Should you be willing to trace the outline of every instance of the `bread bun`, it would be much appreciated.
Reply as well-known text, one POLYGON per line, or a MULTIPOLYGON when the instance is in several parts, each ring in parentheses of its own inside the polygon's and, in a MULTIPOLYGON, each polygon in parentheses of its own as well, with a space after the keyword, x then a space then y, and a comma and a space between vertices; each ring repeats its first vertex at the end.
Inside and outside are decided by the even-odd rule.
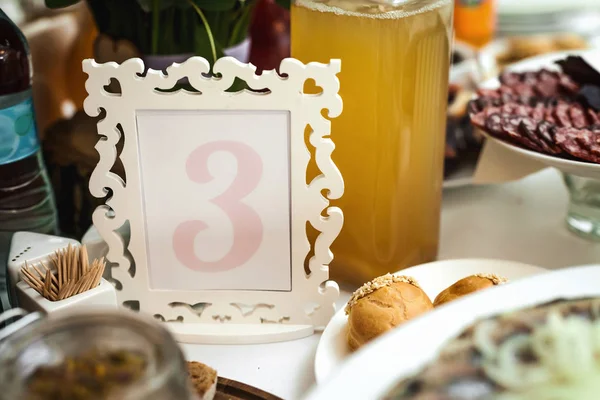
POLYGON ((434 308, 432 302, 414 279, 409 277, 387 274, 364 285, 354 293, 346 308, 346 314, 348 314, 348 325, 347 338, 350 349, 355 350, 371 340, 408 320, 434 308))
POLYGON ((493 274, 477 274, 475 275, 471 275, 456 282, 437 295, 433 304, 436 307, 461 297, 480 290, 500 284, 505 283, 506 279, 497 276, 493 274))
POLYGON ((216 370, 202 363, 194 361, 187 361, 188 372, 188 376, 200 400, 213 400, 216 394, 218 377, 216 370))

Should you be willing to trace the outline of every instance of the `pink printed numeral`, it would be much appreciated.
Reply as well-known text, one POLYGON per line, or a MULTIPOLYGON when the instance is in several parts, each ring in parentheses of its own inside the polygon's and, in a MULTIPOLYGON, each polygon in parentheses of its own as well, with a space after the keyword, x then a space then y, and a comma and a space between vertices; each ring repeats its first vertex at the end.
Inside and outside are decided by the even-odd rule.
POLYGON ((208 159, 210 155, 218 151, 225 151, 234 155, 237 160, 237 174, 231 185, 220 195, 210 200, 214 204, 221 208, 232 222, 233 230, 233 244, 230 251, 220 260, 212 262, 203 261, 194 252, 194 240, 198 233, 208 228, 205 222, 198 220, 192 220, 181 223, 176 229, 173 238, 173 246, 176 257, 182 264, 191 269, 206 272, 218 272, 234 269, 246 263, 257 251, 262 241, 263 235, 263 227, 260 217, 253 209, 240 201, 253 191, 259 183, 262 177, 263 167, 261 159, 254 149, 243 143, 231 141, 216 141, 199 146, 189 156, 186 163, 186 171, 189 178, 194 182, 201 184, 209 183, 213 178, 208 169, 208 159))

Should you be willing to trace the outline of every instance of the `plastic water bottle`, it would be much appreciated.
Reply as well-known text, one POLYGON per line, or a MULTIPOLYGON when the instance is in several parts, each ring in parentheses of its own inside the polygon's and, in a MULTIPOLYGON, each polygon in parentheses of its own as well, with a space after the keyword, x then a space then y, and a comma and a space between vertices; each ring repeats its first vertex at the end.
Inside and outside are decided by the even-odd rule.
POLYGON ((32 67, 28 44, 21 31, 0 8, 0 236, 19 231, 30 231, 51 234, 56 234, 58 225, 54 198, 42 157, 35 119, 32 97, 32 67))

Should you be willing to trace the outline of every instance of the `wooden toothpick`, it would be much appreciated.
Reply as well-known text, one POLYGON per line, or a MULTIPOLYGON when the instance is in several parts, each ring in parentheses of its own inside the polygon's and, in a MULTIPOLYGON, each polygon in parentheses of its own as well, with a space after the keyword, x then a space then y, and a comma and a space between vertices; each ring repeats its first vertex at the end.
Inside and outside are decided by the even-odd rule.
POLYGON ((50 258, 52 269, 42 261, 38 266, 25 262, 21 269, 22 280, 45 298, 52 301, 62 300, 84 292, 99 286, 106 264, 104 258, 94 259, 90 265, 87 249, 85 245, 78 248, 69 244, 67 248, 56 251, 50 258))

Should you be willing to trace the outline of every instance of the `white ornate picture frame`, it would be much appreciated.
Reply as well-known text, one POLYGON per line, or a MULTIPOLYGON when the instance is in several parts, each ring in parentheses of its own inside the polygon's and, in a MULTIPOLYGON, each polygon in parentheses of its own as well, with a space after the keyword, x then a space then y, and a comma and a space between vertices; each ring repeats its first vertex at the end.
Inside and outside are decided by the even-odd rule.
POLYGON ((88 183, 93 196, 107 200, 93 212, 93 223, 109 247, 110 277, 117 289, 119 303, 150 314, 167 323, 180 341, 203 343, 253 343, 293 339, 312 334, 315 329, 324 327, 333 315, 339 292, 337 284, 329 280, 330 247, 344 224, 342 211, 328 203, 344 194, 343 177, 330 157, 334 149, 329 118, 337 117, 342 110, 338 76, 341 64, 337 59, 328 64, 310 63, 305 65, 294 59, 283 59, 279 69, 256 75, 256 68, 227 56, 216 61, 211 74, 209 63, 202 57, 193 57, 181 64, 174 64, 163 71, 147 70, 141 59, 130 59, 121 64, 85 60, 82 67, 87 74, 85 112, 92 117, 102 117, 97 126, 100 139, 95 147, 101 157, 88 183), (311 156, 307 141, 313 148, 314 160, 321 174, 307 182, 307 170, 311 156), (308 223, 319 232, 306 268, 305 262, 312 248, 307 233, 308 223), (252 90, 230 92, 236 78, 243 79, 252 90), (322 91, 317 94, 304 93, 305 81, 312 79, 322 91), (111 171, 118 158, 122 161, 125 178, 111 171), (128 222, 130 234, 129 241, 118 232, 128 222), (231 196, 236 181, 244 186, 231 196), (117 145, 122 138, 124 147, 118 156, 117 145), (212 262, 201 258, 214 251, 212 262), (184 81, 188 90, 175 88, 184 81), (238 148, 253 150, 236 154, 238 148), (230 196, 220 203, 214 199, 230 196), (206 223, 197 220, 200 212, 206 223), (262 241, 255 241, 257 231, 262 241))

